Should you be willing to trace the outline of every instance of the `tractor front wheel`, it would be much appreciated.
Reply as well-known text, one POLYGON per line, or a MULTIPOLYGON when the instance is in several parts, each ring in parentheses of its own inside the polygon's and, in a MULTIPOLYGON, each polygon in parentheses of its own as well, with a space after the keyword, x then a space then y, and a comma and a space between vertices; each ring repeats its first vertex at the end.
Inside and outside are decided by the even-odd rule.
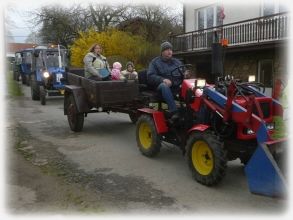
POLYGON ((224 176, 226 171, 227 163, 227 156, 226 158, 227 152, 223 147, 223 143, 218 140, 217 136, 213 134, 209 131, 198 133, 193 133, 188 140, 187 145, 187 161, 190 168, 192 172, 194 179, 201 184, 209 186, 214 185, 220 182, 224 176))
POLYGON ((65 96, 65 98, 64 102, 66 103, 67 113, 67 117, 69 125, 72 131, 79 132, 83 129, 84 119, 84 114, 82 113, 78 113, 76 105, 75 100, 72 94, 68 95, 70 96, 65 96))
POLYGON ((46 91, 44 87, 42 86, 40 86, 40 99, 41 105, 46 105, 46 91))
POLYGON ((143 115, 139 117, 139 118, 136 125, 136 135, 137 145, 142 154, 148 157, 153 157, 159 153, 161 146, 161 139, 159 134, 157 133, 155 125, 152 117, 148 115, 143 115))
POLYGON ((40 100, 40 87, 35 79, 35 78, 33 75, 31 78, 31 94, 32 100, 40 100))

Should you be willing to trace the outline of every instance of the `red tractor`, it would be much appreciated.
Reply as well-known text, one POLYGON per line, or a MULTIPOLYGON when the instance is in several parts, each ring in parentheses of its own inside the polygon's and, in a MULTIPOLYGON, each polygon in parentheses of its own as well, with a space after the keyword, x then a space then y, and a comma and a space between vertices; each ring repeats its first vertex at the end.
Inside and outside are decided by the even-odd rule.
POLYGON ((274 131, 274 125, 273 116, 277 115, 282 116, 282 107, 278 102, 270 97, 266 97, 262 92, 262 84, 254 82, 241 82, 229 76, 223 77, 218 77, 214 85, 208 85, 204 79, 183 79, 183 72, 186 66, 179 66, 174 72, 180 73, 182 77, 182 85, 179 93, 176 97, 178 102, 180 118, 176 121, 168 119, 168 111, 163 108, 160 100, 157 108, 143 108, 138 110, 139 117, 136 126, 136 135, 137 145, 142 154, 148 157, 154 157, 159 153, 162 141, 173 144, 179 147, 187 157, 187 162, 195 180, 204 185, 210 186, 219 183, 225 175, 228 161, 239 158, 246 165, 245 169, 251 192, 271 196, 284 195, 286 183, 276 161, 277 152, 284 151, 284 147, 275 147, 280 141, 272 140, 271 136, 274 131))

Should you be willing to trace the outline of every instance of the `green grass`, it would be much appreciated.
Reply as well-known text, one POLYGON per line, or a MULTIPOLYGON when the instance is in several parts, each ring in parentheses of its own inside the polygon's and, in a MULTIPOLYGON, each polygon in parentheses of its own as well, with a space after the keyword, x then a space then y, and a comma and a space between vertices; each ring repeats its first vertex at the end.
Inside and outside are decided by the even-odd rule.
POLYGON ((23 96, 23 92, 22 91, 21 86, 18 81, 13 80, 13 72, 11 71, 9 71, 6 78, 8 83, 8 94, 13 97, 16 97, 23 96))
POLYGON ((272 136, 273 139, 278 139, 287 137, 288 133, 287 135, 287 130, 286 123, 283 119, 283 118, 279 116, 275 116, 273 120, 274 120, 275 126, 275 131, 273 135, 272 136))

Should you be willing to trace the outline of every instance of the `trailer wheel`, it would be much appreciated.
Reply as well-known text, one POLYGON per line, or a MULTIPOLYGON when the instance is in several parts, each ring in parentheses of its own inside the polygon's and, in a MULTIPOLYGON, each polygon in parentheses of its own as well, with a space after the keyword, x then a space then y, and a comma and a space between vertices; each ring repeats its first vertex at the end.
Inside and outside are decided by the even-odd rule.
POLYGON ((32 75, 31 82, 31 94, 32 100, 40 100, 40 87, 35 80, 35 79, 32 75))
POLYGON ((227 152, 223 147, 223 143, 218 140, 217 136, 208 131, 200 133, 193 133, 188 140, 187 145, 187 161, 190 168, 193 176, 196 181, 204 185, 210 186, 219 183, 225 175, 227 164, 227 156, 226 158, 227 152))
POLYGON ((138 120, 138 116, 134 113, 129 113, 129 117, 132 123, 135 124, 136 124, 137 120, 138 120))
POLYGON ((41 105, 46 105, 46 91, 44 87, 42 86, 40 86, 40 99, 41 105))
POLYGON ((78 132, 82 131, 84 122, 84 114, 82 113, 78 113, 77 110, 76 104, 74 98, 72 94, 68 95, 70 96, 65 96, 65 102, 67 106, 67 117, 69 125, 72 131, 78 132))
POLYGON ((148 157, 153 157, 159 153, 161 146, 161 140, 159 134, 157 133, 155 125, 153 120, 151 116, 147 115, 144 115, 140 116, 137 122, 136 131, 136 135, 137 145, 142 154, 148 157))

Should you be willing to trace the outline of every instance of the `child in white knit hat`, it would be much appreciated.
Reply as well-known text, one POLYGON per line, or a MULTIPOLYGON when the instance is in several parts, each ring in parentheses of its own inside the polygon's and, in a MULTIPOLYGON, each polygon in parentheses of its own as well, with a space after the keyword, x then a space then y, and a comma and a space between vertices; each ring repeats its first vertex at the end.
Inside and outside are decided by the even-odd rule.
POLYGON ((113 66, 111 73, 112 80, 120 80, 124 79, 124 78, 121 73, 121 69, 122 67, 121 63, 117 62, 115 62, 114 61, 113 66))

